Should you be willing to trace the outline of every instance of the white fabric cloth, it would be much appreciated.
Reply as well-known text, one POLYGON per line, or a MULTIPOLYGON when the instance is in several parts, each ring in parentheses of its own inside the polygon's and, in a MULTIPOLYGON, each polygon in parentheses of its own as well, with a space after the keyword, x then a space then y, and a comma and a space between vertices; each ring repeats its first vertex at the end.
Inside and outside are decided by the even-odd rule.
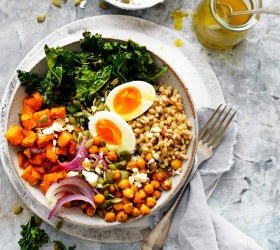
MULTIPOLYGON (((237 123, 232 123, 225 135, 220 145, 214 155, 207 161, 200 166, 199 170, 195 175, 181 201, 175 213, 166 243, 164 249, 170 249, 205 250, 258 250, 262 249, 255 241, 243 233, 224 219, 210 210, 207 203, 207 196, 211 195, 218 181, 222 174, 230 169, 233 163, 233 152, 236 139, 237 127, 237 123)), ((205 108, 198 113, 199 120, 199 124, 205 124, 207 120, 214 111, 205 108)))

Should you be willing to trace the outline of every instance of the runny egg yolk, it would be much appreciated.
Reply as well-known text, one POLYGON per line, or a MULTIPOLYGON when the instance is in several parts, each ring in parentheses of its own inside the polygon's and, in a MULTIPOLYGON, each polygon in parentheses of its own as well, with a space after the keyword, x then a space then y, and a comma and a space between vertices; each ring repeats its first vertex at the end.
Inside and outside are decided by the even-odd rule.
POLYGON ((96 131, 99 136, 107 143, 113 145, 120 145, 122 141, 122 133, 120 129, 118 128, 116 124, 109 120, 105 119, 102 119, 98 120, 95 126, 96 126, 96 131))
POLYGON ((117 92, 114 98, 113 103, 114 108, 116 113, 121 114, 126 114, 132 112, 140 106, 141 102, 141 92, 136 88, 132 86, 129 86, 129 87, 121 89, 121 90, 117 92))

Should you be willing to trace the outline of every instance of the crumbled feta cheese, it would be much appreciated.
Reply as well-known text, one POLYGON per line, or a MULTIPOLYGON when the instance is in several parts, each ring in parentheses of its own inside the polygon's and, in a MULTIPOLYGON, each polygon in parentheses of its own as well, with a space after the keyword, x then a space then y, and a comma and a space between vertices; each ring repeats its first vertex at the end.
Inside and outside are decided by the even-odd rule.
POLYGON ((88 158, 85 158, 82 163, 82 165, 86 170, 90 170, 91 162, 88 158))
POLYGON ((87 0, 82 0, 79 6, 81 8, 85 8, 86 3, 87 5, 87 0))
POLYGON ((104 97, 101 97, 101 100, 102 102, 106 100, 105 99, 104 97))
POLYGON ((91 186, 95 187, 97 184, 98 175, 92 172, 91 172, 84 170, 83 169, 82 173, 86 180, 91 186))
POLYGON ((148 177, 146 173, 137 173, 134 177, 134 178, 136 182, 145 183, 148 179, 148 177))
POLYGON ((146 135, 147 138, 152 138, 153 136, 154 135, 150 132, 146 133, 146 135))
POLYGON ((130 177, 129 175, 129 181, 132 186, 133 184, 140 188, 141 186, 142 188, 142 183, 145 183, 148 179, 148 178, 147 174, 143 173, 139 173, 139 170, 136 168, 134 168, 132 169, 133 173, 130 177))
POLYGON ((160 157, 158 153, 154 153, 153 156, 153 157, 155 160, 159 160, 160 158, 160 157))
POLYGON ((75 127, 73 125, 67 124, 66 127, 65 127, 68 132, 70 132, 74 131, 75 127))
POLYGON ((147 164, 149 165, 153 163, 155 163, 155 159, 153 158, 151 158, 147 164))
POLYGON ((66 116, 64 120, 66 124, 68 122, 69 122, 68 116, 67 118, 66 116))
POLYGON ((79 175, 79 173, 75 171, 71 171, 67 173, 67 177, 73 177, 79 175))
POLYGON ((59 132, 64 130, 64 129, 61 123, 57 121, 53 121, 55 122, 52 124, 53 125, 49 127, 44 129, 42 132, 44 135, 49 135, 54 133, 55 132, 59 132))

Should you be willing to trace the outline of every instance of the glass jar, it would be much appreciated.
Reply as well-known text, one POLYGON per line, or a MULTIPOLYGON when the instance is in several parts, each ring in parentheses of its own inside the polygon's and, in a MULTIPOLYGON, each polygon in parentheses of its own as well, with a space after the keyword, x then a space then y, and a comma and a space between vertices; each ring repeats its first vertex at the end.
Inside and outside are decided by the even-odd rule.
POLYGON ((259 14, 241 15, 233 17, 228 21, 229 16, 225 18, 224 13, 225 12, 221 13, 221 5, 217 4, 227 3, 232 7, 233 11, 257 9, 262 7, 262 0, 202 0, 195 11, 193 17, 193 28, 196 35, 200 42, 206 46, 215 49, 226 49, 231 48, 236 45, 240 42, 246 37, 248 30, 254 26, 259 19, 259 14))

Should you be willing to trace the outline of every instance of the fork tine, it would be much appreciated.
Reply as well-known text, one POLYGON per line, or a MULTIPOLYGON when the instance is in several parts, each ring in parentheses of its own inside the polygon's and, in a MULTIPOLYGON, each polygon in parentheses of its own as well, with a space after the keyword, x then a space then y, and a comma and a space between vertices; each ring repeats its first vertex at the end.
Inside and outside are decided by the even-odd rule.
POLYGON ((203 138, 202 141, 205 142, 206 142, 210 135, 211 135, 214 128, 219 120, 221 116, 224 112, 227 106, 225 106, 222 111, 221 111, 217 117, 214 121, 210 128, 209 128, 207 133, 206 134, 203 138))
POLYGON ((219 110, 222 105, 221 103, 209 119, 200 133, 199 136, 198 141, 199 139, 200 141, 203 136, 208 126, 213 119, 216 114, 219 110))
POLYGON ((212 132, 211 134, 210 132, 211 136, 206 140, 205 141, 206 143, 210 145, 212 144, 219 133, 222 126, 226 119, 230 113, 232 109, 233 108, 230 108, 223 118, 221 122, 219 123, 218 127, 214 129, 213 127, 212 132))
POLYGON ((219 144, 220 143, 227 128, 230 124, 237 112, 238 111, 235 111, 228 121, 224 128, 222 130, 219 136, 213 145, 212 144, 213 149, 217 149, 216 148, 219 144))

